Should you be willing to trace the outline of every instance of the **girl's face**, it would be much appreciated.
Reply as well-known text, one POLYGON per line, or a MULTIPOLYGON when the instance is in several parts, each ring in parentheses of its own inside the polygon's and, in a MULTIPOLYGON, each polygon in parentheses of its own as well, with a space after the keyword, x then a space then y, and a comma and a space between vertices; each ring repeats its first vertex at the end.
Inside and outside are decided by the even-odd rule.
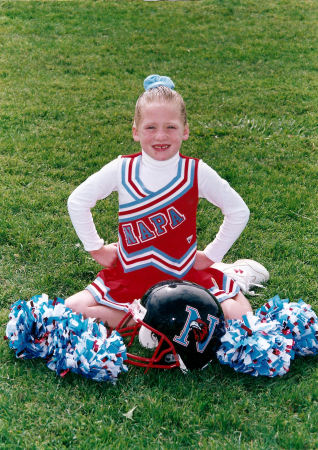
POLYGON ((142 149, 152 158, 159 161, 166 161, 179 152, 182 142, 188 139, 189 135, 189 130, 188 125, 184 125, 181 116, 179 106, 173 102, 155 102, 143 105, 141 112, 141 117, 138 124, 133 126, 133 137, 136 142, 140 142, 142 149))

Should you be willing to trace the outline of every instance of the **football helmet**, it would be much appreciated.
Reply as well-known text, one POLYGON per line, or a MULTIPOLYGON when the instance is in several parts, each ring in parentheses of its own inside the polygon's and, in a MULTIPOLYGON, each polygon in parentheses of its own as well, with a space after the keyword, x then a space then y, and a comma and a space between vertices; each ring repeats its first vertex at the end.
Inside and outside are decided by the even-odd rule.
POLYGON ((122 320, 116 329, 124 338, 129 336, 130 340, 126 345, 130 348, 139 334, 139 341, 142 346, 153 350, 153 354, 149 357, 135 355, 131 353, 127 353, 128 358, 126 362, 138 366, 145 367, 147 372, 150 368, 170 369, 178 367, 185 371, 189 369, 200 369, 204 367, 213 359, 220 345, 220 339, 225 332, 224 318, 221 307, 215 297, 206 289, 194 283, 181 280, 167 280, 159 283, 150 288, 139 302, 135 301, 129 312, 122 320), (124 326, 133 318, 136 323, 134 326, 124 326))

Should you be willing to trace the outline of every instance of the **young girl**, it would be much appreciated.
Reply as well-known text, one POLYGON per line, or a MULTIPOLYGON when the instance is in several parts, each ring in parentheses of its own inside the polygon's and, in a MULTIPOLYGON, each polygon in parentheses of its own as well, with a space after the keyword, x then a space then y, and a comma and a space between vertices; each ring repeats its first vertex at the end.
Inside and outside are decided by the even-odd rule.
POLYGON ((133 155, 121 156, 90 177, 73 192, 68 201, 71 218, 77 233, 85 248, 104 268, 86 289, 68 298, 65 303, 61 299, 49 300, 45 295, 33 297, 29 302, 19 301, 12 305, 6 336, 19 358, 41 357, 48 359, 48 366, 63 376, 70 370, 94 379, 115 382, 120 371, 126 371, 125 363, 127 359, 126 348, 117 332, 113 331, 108 338, 105 326, 89 318, 96 318, 115 329, 135 299, 140 299, 148 289, 157 283, 169 279, 182 279, 197 283, 211 291, 221 304, 227 324, 217 355, 218 360, 240 372, 271 377, 287 373, 292 359, 297 355, 313 355, 318 353, 318 320, 310 306, 301 300, 297 303, 281 300, 277 295, 268 301, 253 314, 249 302, 240 291, 242 276, 254 277, 252 285, 268 280, 267 270, 255 261, 241 260, 231 265, 220 262, 244 228, 248 220, 249 211, 242 198, 203 161, 181 155, 179 151, 182 143, 189 135, 184 102, 169 78, 152 75, 144 81, 146 91, 137 100, 132 138, 141 145, 141 152, 133 155), (108 196, 113 190, 119 194, 119 238, 117 243, 105 245, 95 229, 91 212, 97 201, 108 196), (197 250, 196 233, 196 208, 200 196, 222 209, 224 220, 216 237, 203 251, 197 250), (240 278, 237 282, 225 274, 229 272, 240 278), (84 314, 85 319, 71 311, 84 314))
POLYGON ((184 279, 201 285, 212 292, 221 304, 226 319, 239 318, 252 309, 236 282, 219 270, 210 267, 215 263, 220 262, 245 227, 249 217, 249 210, 240 196, 211 168, 201 160, 184 156, 179 152, 182 144, 189 136, 189 126, 187 121, 185 105, 181 95, 176 92, 172 80, 166 76, 150 75, 144 82, 145 91, 139 98, 136 104, 134 122, 132 131, 134 140, 140 143, 141 153, 121 156, 109 163, 79 186, 69 197, 68 206, 71 219, 78 236, 95 261, 104 267, 95 280, 84 290, 66 299, 66 306, 86 317, 98 318, 111 327, 115 327, 133 300, 141 298, 146 291, 157 282, 169 279, 184 279), (97 201, 105 198, 116 190, 119 197, 119 242, 106 245, 96 231, 91 212, 97 201), (204 198, 222 210, 224 220, 215 238, 203 251, 197 250, 196 231, 196 212, 199 198, 204 198))

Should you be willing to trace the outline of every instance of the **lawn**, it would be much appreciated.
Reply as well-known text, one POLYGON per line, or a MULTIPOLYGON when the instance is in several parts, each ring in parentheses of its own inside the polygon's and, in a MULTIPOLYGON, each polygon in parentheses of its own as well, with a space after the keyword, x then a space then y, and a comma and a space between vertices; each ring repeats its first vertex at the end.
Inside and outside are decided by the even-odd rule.
MULTIPOLYGON (((256 309, 275 294, 294 300, 301 298, 318 311, 318 215, 317 211, 318 149, 318 55, 318 3, 314 1, 200 0, 168 2, 145 2, 141 0, 103 1, 0 1, 0 213, 0 329, 3 336, 10 305, 19 298, 26 299, 43 292, 63 298, 84 288, 100 269, 80 245, 69 219, 66 207, 67 197, 79 183, 120 154, 128 154, 139 150, 130 135, 135 102, 141 92, 143 79, 152 72, 171 76, 187 104, 191 138, 181 147, 184 154, 204 159, 241 194, 251 210, 250 223, 225 258, 226 263, 241 258, 252 258, 265 265, 271 276, 266 289, 250 299, 256 309)), ((318 357, 299 358, 292 362, 290 372, 282 378, 252 378, 215 363, 203 371, 183 375, 180 371, 143 373, 142 369, 132 368, 120 377, 116 385, 94 382, 72 374, 60 379, 39 360, 19 361, 3 339, 0 345, 0 448, 11 449, 112 448, 174 448, 317 449, 318 357)), ((93 210, 99 233, 110 243, 117 239, 117 199, 113 195, 93 210)), ((198 215, 198 239, 200 250, 211 241, 223 220, 219 211, 202 200, 198 215)))

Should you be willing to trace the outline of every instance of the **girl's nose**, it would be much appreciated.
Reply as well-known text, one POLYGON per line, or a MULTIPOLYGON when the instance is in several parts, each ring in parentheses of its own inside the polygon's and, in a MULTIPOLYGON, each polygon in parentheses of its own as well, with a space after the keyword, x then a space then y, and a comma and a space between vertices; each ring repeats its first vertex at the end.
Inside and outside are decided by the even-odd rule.
POLYGON ((158 129, 156 134, 156 138, 159 139, 165 139, 167 135, 166 131, 163 129, 158 129))

